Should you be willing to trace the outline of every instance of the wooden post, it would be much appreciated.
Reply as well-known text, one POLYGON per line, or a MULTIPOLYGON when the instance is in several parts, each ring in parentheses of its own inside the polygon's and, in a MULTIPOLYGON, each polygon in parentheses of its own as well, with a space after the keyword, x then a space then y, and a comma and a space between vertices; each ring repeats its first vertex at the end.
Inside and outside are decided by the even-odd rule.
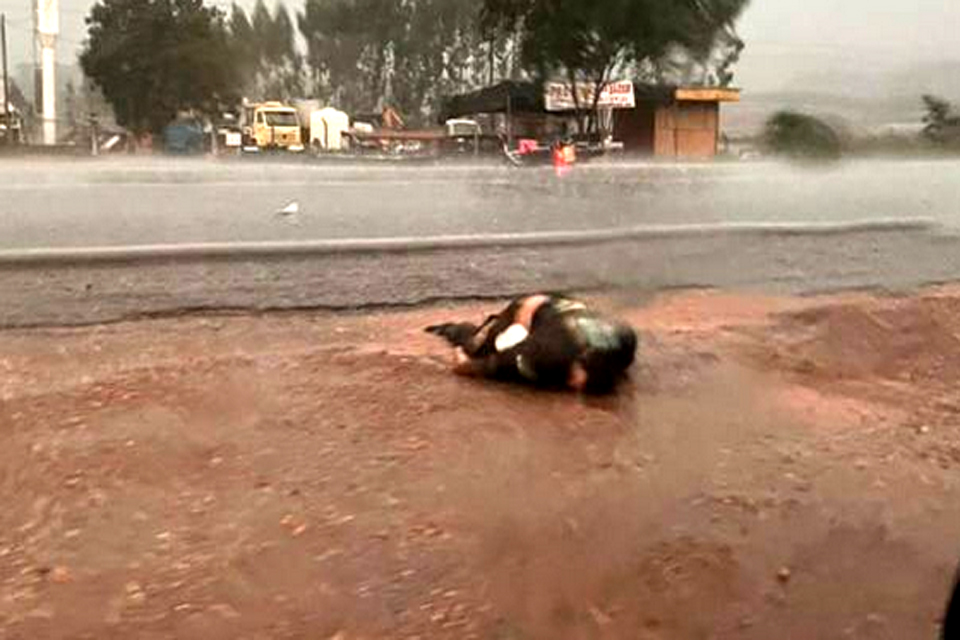
POLYGON ((495 64, 494 40, 492 37, 488 42, 488 86, 492 86, 494 82, 495 74, 494 70, 495 64))
POLYGON ((507 134, 508 148, 513 149, 513 137, 512 114, 512 98, 510 85, 507 85, 507 102, 506 106, 507 130, 507 134))

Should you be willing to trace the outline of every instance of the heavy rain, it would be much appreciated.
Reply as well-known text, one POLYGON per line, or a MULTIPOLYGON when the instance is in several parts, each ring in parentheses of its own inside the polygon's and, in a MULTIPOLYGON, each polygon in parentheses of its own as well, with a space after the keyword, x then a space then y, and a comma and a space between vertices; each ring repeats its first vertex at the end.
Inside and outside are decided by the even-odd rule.
POLYGON ((472 0, 0 0, 0 500, 0 638, 635 639, 960 638, 957 564, 960 560, 960 162, 959 9, 948 2, 713 0, 698 2, 472 0))

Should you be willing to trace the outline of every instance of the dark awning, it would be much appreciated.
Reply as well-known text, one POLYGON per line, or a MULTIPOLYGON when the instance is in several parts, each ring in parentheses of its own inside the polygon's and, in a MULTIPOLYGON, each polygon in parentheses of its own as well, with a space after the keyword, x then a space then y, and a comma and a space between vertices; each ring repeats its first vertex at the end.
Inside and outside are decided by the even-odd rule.
MULTIPOLYGON (((531 82, 505 81, 498 84, 469 93, 448 97, 443 101, 440 117, 441 122, 454 118, 480 114, 506 113, 509 98, 510 109, 513 113, 540 114, 546 113, 543 88, 538 84, 531 82)), ((634 81, 634 91, 637 104, 669 104, 678 100, 725 101, 735 101, 739 96, 738 90, 693 86, 683 86, 634 81)))
POLYGON ((449 97, 444 100, 441 111, 441 121, 476 114, 503 113, 509 109, 515 113, 544 113, 543 89, 531 82, 504 81, 498 84, 469 93, 449 97))

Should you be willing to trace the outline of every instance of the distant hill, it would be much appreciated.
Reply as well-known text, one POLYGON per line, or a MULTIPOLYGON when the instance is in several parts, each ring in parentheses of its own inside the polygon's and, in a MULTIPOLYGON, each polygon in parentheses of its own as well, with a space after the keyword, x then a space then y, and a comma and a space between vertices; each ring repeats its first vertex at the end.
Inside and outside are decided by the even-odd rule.
POLYGON ((759 131, 768 117, 780 109, 792 109, 817 115, 840 122, 853 133, 862 133, 893 126, 897 127, 918 125, 923 116, 922 95, 929 92, 960 104, 960 59, 907 66, 894 72, 870 73, 855 73, 834 70, 815 74, 807 73, 792 77, 782 90, 751 93, 749 87, 744 87, 741 104, 724 106, 724 127, 730 135, 750 134, 759 131))

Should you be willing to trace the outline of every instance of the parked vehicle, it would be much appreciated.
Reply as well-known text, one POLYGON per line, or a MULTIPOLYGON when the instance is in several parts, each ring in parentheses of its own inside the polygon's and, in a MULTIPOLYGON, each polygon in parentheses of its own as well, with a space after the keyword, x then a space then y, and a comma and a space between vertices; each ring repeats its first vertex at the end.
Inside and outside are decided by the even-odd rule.
POLYGON ((16 110, 11 110, 9 122, 6 120, 7 116, 0 109, 0 145, 11 145, 23 143, 23 124, 22 119, 16 110))
POLYGON ((243 135, 238 116, 233 113, 222 113, 218 119, 213 123, 213 127, 216 133, 216 148, 218 153, 224 153, 237 152, 241 148, 243 135))
POLYGON ((318 152, 335 152, 344 151, 348 145, 348 133, 350 129, 350 116, 344 112, 330 107, 314 111, 310 115, 310 147, 318 152))
POLYGON ((164 150, 169 153, 188 155, 200 154, 205 151, 205 139, 204 128, 201 122, 195 118, 179 118, 166 126, 163 132, 164 150))
POLYGON ((246 105, 243 110, 242 127, 243 148, 254 148, 258 150, 280 150, 292 152, 302 152, 304 148, 302 138, 301 123, 296 109, 279 102, 267 102, 263 103, 246 105))

